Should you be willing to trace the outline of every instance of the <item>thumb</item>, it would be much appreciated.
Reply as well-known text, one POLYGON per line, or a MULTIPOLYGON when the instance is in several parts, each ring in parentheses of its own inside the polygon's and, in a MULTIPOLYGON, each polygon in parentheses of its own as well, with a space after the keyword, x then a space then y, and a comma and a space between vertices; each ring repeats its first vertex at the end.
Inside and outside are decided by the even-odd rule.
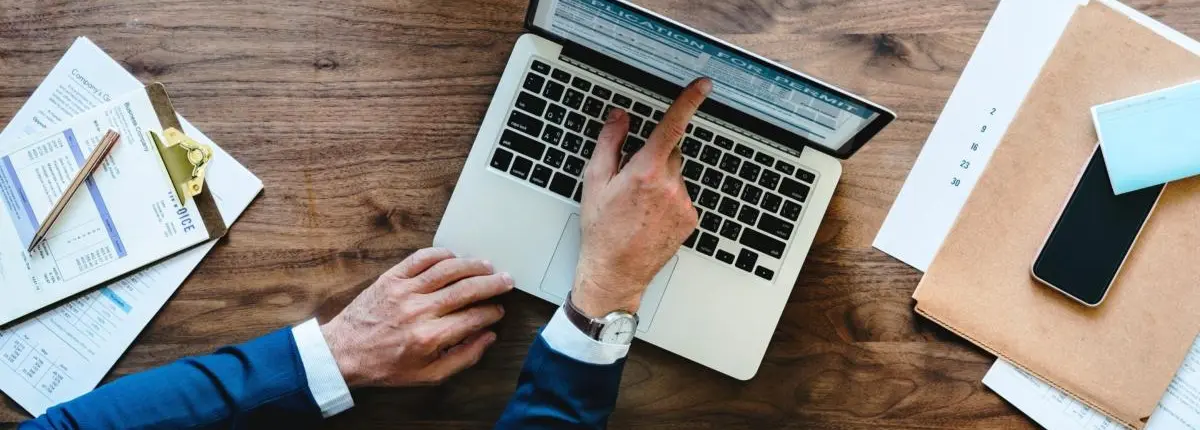
POLYGON ((586 189, 588 185, 607 183, 618 171, 620 155, 620 148, 628 132, 629 122, 627 114, 622 109, 612 109, 609 114, 606 123, 598 137, 596 150, 586 169, 584 180, 586 189))
POLYGON ((496 340, 496 334, 489 331, 480 331, 469 337, 459 344, 447 350, 444 355, 426 367, 432 381, 442 381, 476 364, 481 358, 486 349, 496 340))

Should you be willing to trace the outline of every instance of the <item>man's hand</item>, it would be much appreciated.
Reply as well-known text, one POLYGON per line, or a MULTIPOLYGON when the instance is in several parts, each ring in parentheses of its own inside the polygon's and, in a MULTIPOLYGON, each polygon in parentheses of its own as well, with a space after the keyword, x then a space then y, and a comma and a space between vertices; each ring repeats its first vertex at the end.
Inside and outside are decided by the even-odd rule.
POLYGON ((654 276, 675 253, 697 225, 697 215, 688 195, 681 174, 682 156, 677 148, 692 117, 712 88, 711 80, 701 78, 691 83, 680 95, 656 127, 643 148, 633 155, 622 168, 619 150, 628 132, 629 118, 622 110, 612 110, 598 140, 596 151, 585 172, 581 211, 582 247, 571 301, 587 316, 599 317, 616 310, 636 312, 643 294, 654 276))
POLYGON ((351 388, 365 386, 404 386, 436 384, 478 362, 484 351, 495 339, 495 334, 485 329, 500 320, 504 313, 500 305, 478 303, 511 290, 514 282, 507 273, 493 274, 493 267, 486 261, 455 258, 454 254, 444 249, 427 248, 416 252, 388 271, 350 303, 341 313, 321 328, 345 380, 351 388))

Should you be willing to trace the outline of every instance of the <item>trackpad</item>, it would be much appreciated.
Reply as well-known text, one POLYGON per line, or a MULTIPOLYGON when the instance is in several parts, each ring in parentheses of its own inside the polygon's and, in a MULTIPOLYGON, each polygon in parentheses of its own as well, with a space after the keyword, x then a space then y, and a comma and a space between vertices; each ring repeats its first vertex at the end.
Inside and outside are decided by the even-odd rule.
MULTIPOLYGON (((572 214, 566 224, 546 273, 540 286, 540 290, 556 298, 558 303, 564 302, 574 283, 575 270, 579 259, 581 238, 580 218, 578 214, 572 214)), ((638 314, 640 320, 638 331, 643 332, 649 330, 679 257, 673 256, 655 276, 643 298, 638 314)))

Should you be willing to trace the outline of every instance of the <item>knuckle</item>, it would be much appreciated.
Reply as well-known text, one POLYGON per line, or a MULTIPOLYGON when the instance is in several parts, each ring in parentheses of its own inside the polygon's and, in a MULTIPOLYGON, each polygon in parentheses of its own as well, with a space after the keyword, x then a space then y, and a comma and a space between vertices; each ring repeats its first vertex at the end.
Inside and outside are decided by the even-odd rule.
POLYGON ((667 143, 674 143, 681 139, 686 132, 685 123, 682 120, 678 121, 668 121, 664 124, 660 124, 659 127, 663 132, 663 137, 667 143))

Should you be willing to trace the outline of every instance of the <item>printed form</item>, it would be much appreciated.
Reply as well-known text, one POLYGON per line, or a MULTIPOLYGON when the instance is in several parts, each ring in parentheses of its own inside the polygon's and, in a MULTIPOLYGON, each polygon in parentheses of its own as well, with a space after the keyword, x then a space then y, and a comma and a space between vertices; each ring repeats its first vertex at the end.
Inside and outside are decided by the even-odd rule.
POLYGON ((5 286, 6 301, 0 302, 0 323, 6 323, 55 302, 207 240, 209 236, 193 200, 181 206, 158 151, 147 131, 162 129, 146 91, 124 91, 107 103, 52 126, 38 137, 27 138, 10 135, 0 137, 0 201, 7 210, 0 210, 0 284, 5 286), (122 136, 107 158, 70 202, 43 242, 30 252, 26 249, 46 216, 109 128, 116 129, 122 136))
MULTIPOLYGON (((0 389, 33 415, 40 415, 53 405, 70 400, 93 389, 203 258, 217 244, 214 239, 20 323, 0 330, 0 389)), ((118 100, 127 93, 144 92, 142 84, 89 40, 79 37, 0 135, 0 142, 18 142, 22 136, 43 134, 47 128, 60 128, 91 108, 118 100)), ((231 225, 262 189, 262 182, 185 120, 180 118, 187 135, 214 148, 214 156, 207 177, 206 192, 211 192, 227 225, 231 225)), ((108 248, 116 258, 121 258, 102 224, 93 228, 101 238, 95 249, 108 248)), ((78 198, 86 195, 83 189, 71 203, 94 207, 94 200, 78 198)), ((50 146, 45 152, 63 151, 52 143, 43 143, 50 146)), ((69 149, 71 145, 64 136, 58 143, 69 149)), ((123 133, 121 145, 133 146, 123 133)), ((8 147, 0 146, 0 153, 11 152, 8 147)), ((72 155, 61 164, 71 164, 72 155)))
MULTIPOLYGON (((1002 0, 992 18, 914 165, 874 242, 875 247, 922 271, 926 270, 953 225, 973 186, 1040 72, 1078 5, 1086 5, 1088 0, 1002 0)), ((1119 424, 1003 360, 998 359, 982 382, 1049 430, 1122 428, 1119 424)), ((1200 429, 1200 346, 1195 344, 1147 426, 1149 430, 1200 429)), ((1200 43, 1117 1, 1097 0, 1125 14, 1168 39, 1200 55, 1200 43)))

